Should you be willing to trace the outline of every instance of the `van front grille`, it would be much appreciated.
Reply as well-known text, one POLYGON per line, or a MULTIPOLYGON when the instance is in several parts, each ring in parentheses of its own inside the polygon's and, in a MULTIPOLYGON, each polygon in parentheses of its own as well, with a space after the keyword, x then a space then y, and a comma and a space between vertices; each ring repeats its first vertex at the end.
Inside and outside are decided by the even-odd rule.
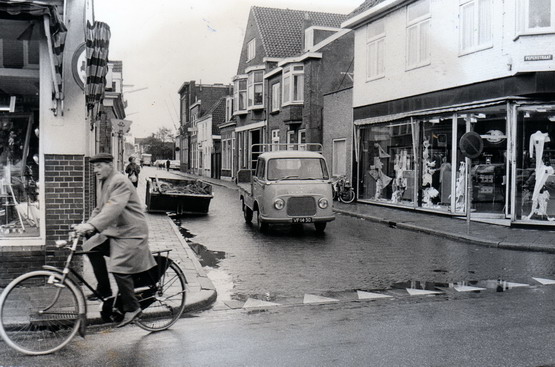
POLYGON ((290 197, 287 203, 287 214, 290 216, 312 216, 316 214, 316 200, 312 197, 290 197))

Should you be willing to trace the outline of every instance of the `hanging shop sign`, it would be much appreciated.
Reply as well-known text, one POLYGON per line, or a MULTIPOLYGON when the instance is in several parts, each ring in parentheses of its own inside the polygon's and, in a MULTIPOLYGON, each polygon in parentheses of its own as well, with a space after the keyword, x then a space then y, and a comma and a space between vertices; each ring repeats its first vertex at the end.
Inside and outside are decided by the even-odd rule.
POLYGON ((125 134, 129 132, 132 121, 128 120, 116 119, 111 119, 112 127, 113 131, 116 132, 125 134))
POLYGON ((83 89, 86 81, 86 50, 85 43, 82 43, 77 49, 74 54, 72 60, 72 71, 74 79, 81 89, 83 89))
POLYGON ((459 147, 463 155, 468 158, 473 159, 478 157, 482 153, 484 145, 482 138, 478 133, 472 131, 466 133, 461 136, 459 143, 459 147))

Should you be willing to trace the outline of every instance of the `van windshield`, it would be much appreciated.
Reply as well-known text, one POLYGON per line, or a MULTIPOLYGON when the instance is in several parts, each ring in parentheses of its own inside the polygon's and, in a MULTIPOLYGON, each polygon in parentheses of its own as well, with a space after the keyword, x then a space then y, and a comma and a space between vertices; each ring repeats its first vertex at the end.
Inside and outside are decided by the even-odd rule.
POLYGON ((319 179, 327 180, 329 177, 325 162, 322 158, 277 158, 268 160, 267 180, 296 180, 319 179))

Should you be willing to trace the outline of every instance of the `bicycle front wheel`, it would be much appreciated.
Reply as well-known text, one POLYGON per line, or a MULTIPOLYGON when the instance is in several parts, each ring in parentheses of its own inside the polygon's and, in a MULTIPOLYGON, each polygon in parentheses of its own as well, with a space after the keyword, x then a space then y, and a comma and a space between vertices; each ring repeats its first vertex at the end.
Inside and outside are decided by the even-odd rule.
POLYGON ((355 194, 354 190, 350 189, 349 190, 342 192, 341 192, 339 197, 342 202, 345 203, 352 203, 355 199, 355 194))
POLYGON ((60 274, 48 271, 34 271, 22 275, 12 281, 4 290, 0 296, 0 335, 9 346, 20 352, 30 355, 40 355, 54 352, 62 348, 74 337, 78 330, 81 322, 79 315, 80 310, 78 297, 79 291, 76 285, 68 279, 62 284, 60 274))
POLYGON ((154 332, 167 329, 179 319, 185 308, 187 288, 187 282, 185 276, 179 266, 171 260, 167 260, 170 262, 168 267, 164 274, 161 278, 154 292, 145 299, 148 302, 149 306, 143 309, 141 317, 134 323, 145 330, 154 332))

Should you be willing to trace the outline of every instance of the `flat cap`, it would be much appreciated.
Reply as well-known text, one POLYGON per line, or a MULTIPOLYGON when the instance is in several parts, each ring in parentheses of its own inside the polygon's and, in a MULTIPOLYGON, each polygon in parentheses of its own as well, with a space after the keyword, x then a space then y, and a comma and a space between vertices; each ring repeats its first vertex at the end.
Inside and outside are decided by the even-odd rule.
POLYGON ((90 158, 90 163, 105 162, 112 162, 114 158, 111 154, 107 153, 99 153, 90 158))

